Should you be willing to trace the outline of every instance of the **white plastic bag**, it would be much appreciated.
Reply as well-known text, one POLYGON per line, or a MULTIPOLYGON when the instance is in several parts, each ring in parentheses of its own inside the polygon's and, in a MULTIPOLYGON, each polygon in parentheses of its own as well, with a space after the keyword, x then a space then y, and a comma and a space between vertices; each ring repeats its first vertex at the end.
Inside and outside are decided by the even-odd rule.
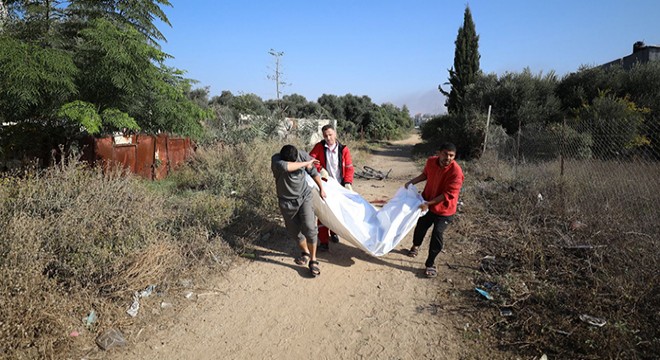
MULTIPOLYGON (((424 200, 419 194, 415 186, 411 184, 407 189, 400 187, 394 197, 380 209, 376 208, 357 193, 343 188, 333 177, 323 184, 327 199, 322 200, 317 191, 313 191, 313 203, 315 212, 320 221, 342 238, 349 241, 373 256, 381 256, 386 254, 398 245, 398 244, 416 224, 418 218, 423 214, 419 208, 424 200)), ((318 191, 318 188, 311 177, 307 176, 308 184, 318 191)))

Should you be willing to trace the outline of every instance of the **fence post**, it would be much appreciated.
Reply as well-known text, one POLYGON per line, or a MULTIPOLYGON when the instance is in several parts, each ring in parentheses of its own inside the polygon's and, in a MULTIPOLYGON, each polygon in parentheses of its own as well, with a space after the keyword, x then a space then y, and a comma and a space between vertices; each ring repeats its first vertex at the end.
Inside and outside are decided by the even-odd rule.
POLYGON ((564 155, 566 127, 566 119, 564 116, 563 120, 561 136, 560 143, 560 177, 563 182, 564 172, 564 155))
POLYGON ((522 122, 520 118, 518 124, 518 129, 516 145, 516 156, 514 166, 515 164, 514 171, 515 175, 517 176, 518 165, 520 162, 520 141, 522 129, 521 126, 522 122))
POLYGON ((485 154, 487 146, 487 142, 489 126, 490 117, 491 115, 491 111, 492 105, 489 105, 488 110, 486 126, 484 138, 484 142, 482 154, 485 154))
POLYGON ((560 192, 560 198, 562 215, 566 216, 566 201, 565 196, 564 165, 564 155, 566 144, 565 145, 566 129, 566 116, 563 119, 561 135, 560 142, 560 184, 559 188, 560 192))

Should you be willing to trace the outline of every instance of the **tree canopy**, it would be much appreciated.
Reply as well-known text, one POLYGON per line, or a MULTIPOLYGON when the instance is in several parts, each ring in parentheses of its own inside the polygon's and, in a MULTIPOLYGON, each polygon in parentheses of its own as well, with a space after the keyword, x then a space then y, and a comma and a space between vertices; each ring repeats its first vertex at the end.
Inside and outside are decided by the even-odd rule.
MULTIPOLYGON (((73 0, 69 1, 47 0, 11 0, 4 2, 5 15, 0 14, 0 121, 13 124, 32 123, 37 130, 75 137, 85 132, 91 134, 107 133, 120 130, 139 130, 149 132, 172 132, 180 135, 199 136, 202 130, 201 121, 210 114, 188 97, 193 81, 184 77, 183 71, 165 66, 164 62, 169 56, 160 50, 159 41, 166 40, 155 24, 156 19, 170 25, 162 6, 171 6, 168 0, 73 0)), ((0 133, 4 145, 12 141, 5 131, 0 133)))

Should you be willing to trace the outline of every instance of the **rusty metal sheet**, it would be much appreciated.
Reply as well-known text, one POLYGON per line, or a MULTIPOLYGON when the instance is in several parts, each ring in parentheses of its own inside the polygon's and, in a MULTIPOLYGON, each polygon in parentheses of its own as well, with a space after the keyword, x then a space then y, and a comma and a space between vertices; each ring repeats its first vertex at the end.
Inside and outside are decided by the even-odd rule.
POLYGON ((136 158, 136 173, 140 176, 149 180, 153 179, 155 148, 155 137, 148 135, 136 135, 135 140, 137 145, 136 158))
POLYGON ((105 173, 110 169, 113 156, 113 141, 112 137, 105 137, 96 139, 94 149, 94 156, 95 162, 100 163, 103 172, 105 173))
POLYGON ((185 162, 186 158, 186 146, 184 138, 167 138, 167 147, 170 170, 174 170, 185 162))
POLYGON ((185 162, 195 152, 195 143, 189 138, 175 137, 171 138, 166 134, 160 134, 156 136, 141 134, 140 135, 114 136, 108 136, 101 138, 92 138, 88 140, 90 150, 84 157, 102 167, 104 172, 119 166, 123 170, 132 172, 142 177, 153 180, 164 179, 173 170, 185 162))
POLYGON ((168 170, 169 164, 167 146, 167 135, 163 134, 159 134, 156 138, 155 144, 154 165, 154 179, 159 180, 164 179, 168 174, 168 170))
POLYGON ((120 164, 123 170, 127 170, 133 173, 136 173, 136 164, 137 146, 134 144, 128 144, 124 145, 115 145, 113 149, 112 166, 117 166, 114 164, 120 164))

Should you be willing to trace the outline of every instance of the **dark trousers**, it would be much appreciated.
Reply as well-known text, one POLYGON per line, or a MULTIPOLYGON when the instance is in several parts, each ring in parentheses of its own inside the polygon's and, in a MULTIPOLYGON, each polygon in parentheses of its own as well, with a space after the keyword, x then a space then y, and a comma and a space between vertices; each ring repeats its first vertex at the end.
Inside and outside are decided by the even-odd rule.
POLYGON ((414 231, 413 245, 418 247, 420 247, 429 228, 433 225, 433 228, 430 242, 428 256, 424 266, 429 267, 434 266, 435 259, 441 251, 443 247, 443 234, 448 225, 451 223, 453 216, 441 216, 428 211, 427 214, 419 218, 414 231))

